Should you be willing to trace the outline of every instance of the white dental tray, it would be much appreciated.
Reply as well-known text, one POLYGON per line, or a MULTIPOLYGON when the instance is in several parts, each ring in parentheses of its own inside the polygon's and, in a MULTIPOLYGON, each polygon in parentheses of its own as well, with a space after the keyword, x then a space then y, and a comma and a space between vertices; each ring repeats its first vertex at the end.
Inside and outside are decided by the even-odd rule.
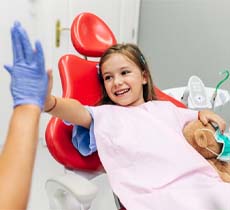
MULTIPOLYGON (((216 98, 215 102, 214 107, 215 108, 222 106, 223 106, 230 101, 230 96, 228 91, 223 89, 218 89, 216 98)), ((184 93, 186 88, 188 88, 187 86, 185 87, 181 87, 166 89, 162 91, 169 95, 178 100, 181 101, 181 97, 182 97, 184 93)), ((215 90, 215 88, 207 87, 205 87, 206 92, 208 100, 211 101, 212 96, 215 90)), ((193 103, 192 104, 189 97, 188 100, 188 108, 193 109, 201 109, 200 107, 196 107, 193 103)), ((205 108, 209 109, 212 108, 211 105, 211 103, 207 103, 207 107, 203 107, 201 108, 205 108)))

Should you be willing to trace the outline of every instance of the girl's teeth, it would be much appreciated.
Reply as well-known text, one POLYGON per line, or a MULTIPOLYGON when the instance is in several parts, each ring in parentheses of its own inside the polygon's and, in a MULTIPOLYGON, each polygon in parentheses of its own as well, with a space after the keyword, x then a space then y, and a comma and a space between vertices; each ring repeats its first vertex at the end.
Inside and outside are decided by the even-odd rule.
POLYGON ((129 89, 125 89, 127 90, 118 91, 114 94, 116 95, 121 95, 129 91, 129 89))

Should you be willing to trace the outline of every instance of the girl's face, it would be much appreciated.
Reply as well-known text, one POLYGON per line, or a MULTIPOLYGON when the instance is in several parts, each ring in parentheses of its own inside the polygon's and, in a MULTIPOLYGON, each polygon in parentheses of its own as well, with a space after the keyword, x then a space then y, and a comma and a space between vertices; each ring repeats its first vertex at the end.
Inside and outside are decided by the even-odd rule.
POLYGON ((143 84, 147 84, 147 79, 144 73, 139 69, 137 65, 125 56, 121 54, 117 53, 109 57, 103 64, 101 70, 102 75, 104 82, 105 89, 109 97, 115 104, 123 106, 136 106, 144 103, 143 92, 143 84))

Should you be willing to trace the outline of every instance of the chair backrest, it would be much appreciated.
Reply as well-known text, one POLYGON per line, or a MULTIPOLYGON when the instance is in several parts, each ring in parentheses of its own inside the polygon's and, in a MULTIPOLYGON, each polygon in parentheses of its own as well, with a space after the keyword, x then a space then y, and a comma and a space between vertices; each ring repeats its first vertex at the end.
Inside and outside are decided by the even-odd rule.
MULTIPOLYGON (((100 99, 101 91, 96 66, 97 62, 83 59, 75 55, 65 55, 60 58, 58 66, 63 90, 63 97, 75 98, 85 105, 94 105, 100 99)), ((71 169, 90 170, 96 170, 100 168, 101 164, 96 152, 90 156, 86 157, 81 156, 79 152, 73 147, 71 139, 72 133, 72 127, 64 124, 62 120, 53 117, 49 122, 45 132, 47 146, 50 152, 57 161, 66 167, 71 169)), ((106 24, 100 18, 93 14, 89 13, 82 13, 74 19, 71 28, 71 37, 73 45, 77 51, 85 56, 96 57, 101 56, 108 47, 116 43, 116 40, 112 32, 106 24)), ((185 107, 185 105, 164 93, 156 87, 155 88, 156 94, 160 100, 170 100, 178 106, 185 107)))
POLYGON ((73 21, 71 28, 71 38, 73 45, 78 52, 83 55, 87 57, 100 57, 104 53, 106 49, 117 42, 115 37, 112 31, 111 30, 103 20, 97 16, 91 13, 84 12, 84 13, 79 14, 73 21))
MULTIPOLYGON (((59 61, 59 71, 62 85, 63 93, 63 97, 74 98, 79 100, 82 104, 89 105, 94 105, 96 101, 98 101, 101 95, 99 81, 97 78, 97 71, 96 66, 97 62, 89 61, 85 60, 74 55, 64 55, 59 61)), ((52 117, 47 126, 46 131, 46 140, 47 146, 50 152, 57 161, 62 164, 66 167, 71 169, 92 170, 96 170, 100 168, 101 164, 98 157, 97 153, 94 153, 93 155, 86 157, 81 156, 75 148, 73 147, 71 139, 72 135, 72 127, 64 124, 62 120, 52 117)))

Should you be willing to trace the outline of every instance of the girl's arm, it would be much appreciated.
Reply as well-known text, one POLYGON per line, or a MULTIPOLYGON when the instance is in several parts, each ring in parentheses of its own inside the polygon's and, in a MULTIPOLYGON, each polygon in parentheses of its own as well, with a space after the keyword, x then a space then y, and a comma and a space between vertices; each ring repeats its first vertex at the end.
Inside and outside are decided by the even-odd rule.
POLYGON ((198 117, 201 122, 205 125, 207 125, 207 123, 212 122, 216 123, 221 131, 222 131, 223 133, 226 128, 226 123, 224 119, 223 119, 218 115, 212 111, 210 110, 201 110, 198 115, 199 115, 198 117))
POLYGON ((74 99, 68 98, 62 98, 51 95, 51 92, 53 83, 53 79, 52 72, 50 71, 48 72, 49 80, 48 92, 47 96, 44 109, 45 111, 54 116, 74 124, 82 126, 86 128, 89 128, 92 120, 91 116, 87 109, 78 101, 74 99))

